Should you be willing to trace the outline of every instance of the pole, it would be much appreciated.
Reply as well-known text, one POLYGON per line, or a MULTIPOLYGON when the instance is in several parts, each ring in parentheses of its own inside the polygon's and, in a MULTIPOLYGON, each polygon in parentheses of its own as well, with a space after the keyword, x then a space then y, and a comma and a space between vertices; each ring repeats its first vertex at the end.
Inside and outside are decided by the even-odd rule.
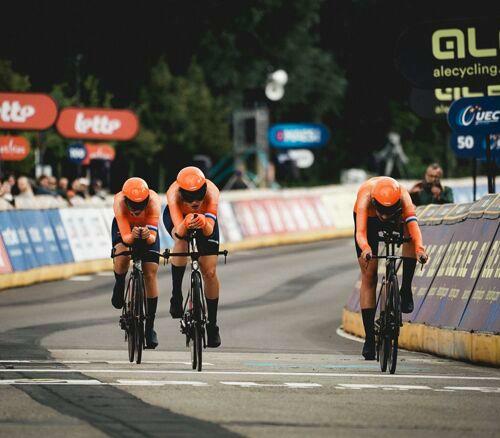
POLYGON ((472 166, 473 186, 473 199, 474 203, 476 201, 477 193, 477 160, 478 159, 474 158, 472 160, 472 166))
POLYGON ((488 134, 486 137, 486 163, 487 169, 488 189, 488 193, 490 194, 495 193, 494 180, 494 173, 492 163, 490 137, 488 134))

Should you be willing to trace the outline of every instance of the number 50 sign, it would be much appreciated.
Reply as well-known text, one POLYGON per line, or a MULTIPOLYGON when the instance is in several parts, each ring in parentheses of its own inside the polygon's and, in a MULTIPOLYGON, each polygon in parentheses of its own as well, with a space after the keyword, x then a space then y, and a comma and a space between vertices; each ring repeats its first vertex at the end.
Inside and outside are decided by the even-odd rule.
MULTIPOLYGON (((484 136, 480 135, 466 135, 453 133, 450 139, 450 146, 458 157, 463 158, 485 158, 486 140, 484 136)), ((500 157, 500 135, 490 135, 489 138, 491 147, 492 157, 500 157)))

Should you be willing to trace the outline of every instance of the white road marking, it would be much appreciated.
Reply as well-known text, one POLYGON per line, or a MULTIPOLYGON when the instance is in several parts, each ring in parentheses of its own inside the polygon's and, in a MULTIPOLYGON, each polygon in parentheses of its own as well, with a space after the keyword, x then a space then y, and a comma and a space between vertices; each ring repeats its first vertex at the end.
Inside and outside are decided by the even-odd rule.
MULTIPOLYGON (((175 385, 198 386, 196 387, 203 386, 209 386, 209 384, 205 382, 195 381, 172 381, 166 380, 168 381, 160 380, 129 380, 117 379, 118 384, 126 386, 158 386, 175 385)), ((109 383, 113 385, 115 384, 109 383)))
MULTIPOLYGON (((30 360, 0 360, 0 363, 9 363, 16 364, 14 363, 47 364, 103 364, 103 363, 115 365, 120 364, 132 364, 128 361, 98 360, 89 361, 91 360, 30 360)), ((170 364, 187 365, 191 365, 191 362, 175 361, 142 361, 142 364, 170 364)), ((203 362, 203 365, 214 366, 214 363, 203 362)))
POLYGON ((226 385, 233 386, 237 386, 245 388, 260 387, 280 387, 300 389, 317 388, 322 386, 321 384, 311 383, 276 383, 278 384, 270 383, 243 382, 233 381, 222 381, 219 383, 226 385))
POLYGON ((342 326, 339 326, 336 331, 336 334, 341 337, 351 340, 361 343, 364 343, 364 339, 350 334, 346 332, 342 329, 342 326))
MULTIPOLYGON (((441 380, 492 381, 500 381, 500 377, 488 376, 466 376, 454 375, 398 374, 375 373, 371 374, 365 373, 333 373, 291 372, 269 372, 247 371, 203 371, 204 374, 223 375, 241 375, 264 376, 306 376, 338 378, 338 377, 369 378, 375 379, 379 378, 388 379, 418 379, 441 380)), ((134 369, 74 369, 68 368, 60 369, 46 368, 42 369, 32 368, 4 369, 0 369, 0 373, 15 373, 19 372, 42 373, 88 373, 92 374, 96 373, 113 374, 142 374, 146 373, 155 374, 200 374, 196 371, 186 370, 134 369)))
POLYGON ((0 385, 102 385, 103 383, 98 380, 90 379, 51 379, 47 378, 41 379, 31 379, 24 378, 20 379, 12 379, 0 380, 0 385))
POLYGON ((92 276, 88 275, 81 275, 79 276, 74 276, 68 279, 69 281, 86 282, 90 281, 94 278, 92 276))
POLYGON ((95 274, 96 275, 102 277, 113 277, 114 275, 115 274, 111 271, 103 271, 95 274))
POLYGON ((344 388, 351 389, 372 389, 395 390, 404 390, 402 391, 411 390, 432 390, 432 388, 428 386, 414 385, 396 385, 374 384, 338 384, 337 386, 344 388))
POLYGON ((500 393, 500 388, 490 387, 446 387, 443 389, 448 390, 456 391, 454 390, 471 391, 476 391, 488 393, 500 393))

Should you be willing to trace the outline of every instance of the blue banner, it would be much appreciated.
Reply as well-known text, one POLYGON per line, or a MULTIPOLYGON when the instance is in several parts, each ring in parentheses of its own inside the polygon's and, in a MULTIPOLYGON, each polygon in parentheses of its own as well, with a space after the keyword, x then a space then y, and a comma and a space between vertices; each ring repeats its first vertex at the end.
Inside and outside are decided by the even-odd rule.
POLYGON ((24 211, 19 211, 14 210, 6 212, 10 216, 10 220, 13 228, 16 230, 24 256, 25 262, 25 269, 30 269, 35 268, 39 266, 38 260, 28 234, 21 217, 24 211))
POLYGON ((270 144, 275 147, 280 148, 319 148, 324 146, 330 138, 329 130, 324 125, 318 124, 309 124, 304 123, 300 124, 280 124, 270 127, 268 135, 270 144))
POLYGON ((462 134, 452 133, 450 140, 450 146, 457 157, 464 158, 471 158, 486 159, 486 138, 489 137, 492 159, 500 159, 500 136, 496 135, 492 135, 486 136, 482 135, 462 134))
POLYGON ((40 265, 63 264, 63 259, 56 241, 56 237, 47 215, 48 210, 34 210, 32 211, 26 211, 26 215, 23 215, 23 220, 35 250, 40 265), (40 244, 42 245, 42 252, 37 251, 40 244))
POLYGON ((80 142, 76 142, 78 143, 73 143, 69 145, 67 150, 68 154, 68 159, 76 164, 79 164, 83 162, 87 156, 87 150, 84 144, 80 142))
POLYGON ((62 223, 61 216, 60 218, 59 210, 47 210, 46 213, 51 225, 57 240, 63 263, 70 263, 74 262, 74 259, 66 232, 62 223))
POLYGON ((487 97, 463 98, 459 99, 451 104, 448 114, 448 122, 453 131, 459 134, 484 135, 491 134, 496 134, 500 133, 500 96, 485 96, 487 97))
POLYGON ((17 232, 17 228, 11 220, 11 217, 7 211, 2 211, 0 214, 0 230, 4 243, 6 249, 10 259, 13 271, 22 271, 28 269, 21 241, 17 232))

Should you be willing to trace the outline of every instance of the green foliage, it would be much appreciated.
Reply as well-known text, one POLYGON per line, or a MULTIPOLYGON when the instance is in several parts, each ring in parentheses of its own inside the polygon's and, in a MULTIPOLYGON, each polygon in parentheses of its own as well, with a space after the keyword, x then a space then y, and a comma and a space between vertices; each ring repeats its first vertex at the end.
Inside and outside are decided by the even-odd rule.
POLYGON ((20 74, 15 72, 12 68, 12 62, 7 60, 0 59, 0 90, 5 91, 28 91, 31 85, 28 75, 24 76, 20 74))
POLYGON ((137 138, 122 151, 131 158, 144 160, 149 165, 160 161, 170 175, 176 174, 180 167, 189 162, 195 154, 207 154, 213 159, 218 159, 230 150, 229 126, 226 117, 227 112, 220 99, 214 97, 206 84, 202 70, 194 60, 185 76, 173 76, 165 59, 161 58, 157 64, 152 68, 149 83, 140 90, 140 103, 137 109, 141 122, 141 131, 137 138))

